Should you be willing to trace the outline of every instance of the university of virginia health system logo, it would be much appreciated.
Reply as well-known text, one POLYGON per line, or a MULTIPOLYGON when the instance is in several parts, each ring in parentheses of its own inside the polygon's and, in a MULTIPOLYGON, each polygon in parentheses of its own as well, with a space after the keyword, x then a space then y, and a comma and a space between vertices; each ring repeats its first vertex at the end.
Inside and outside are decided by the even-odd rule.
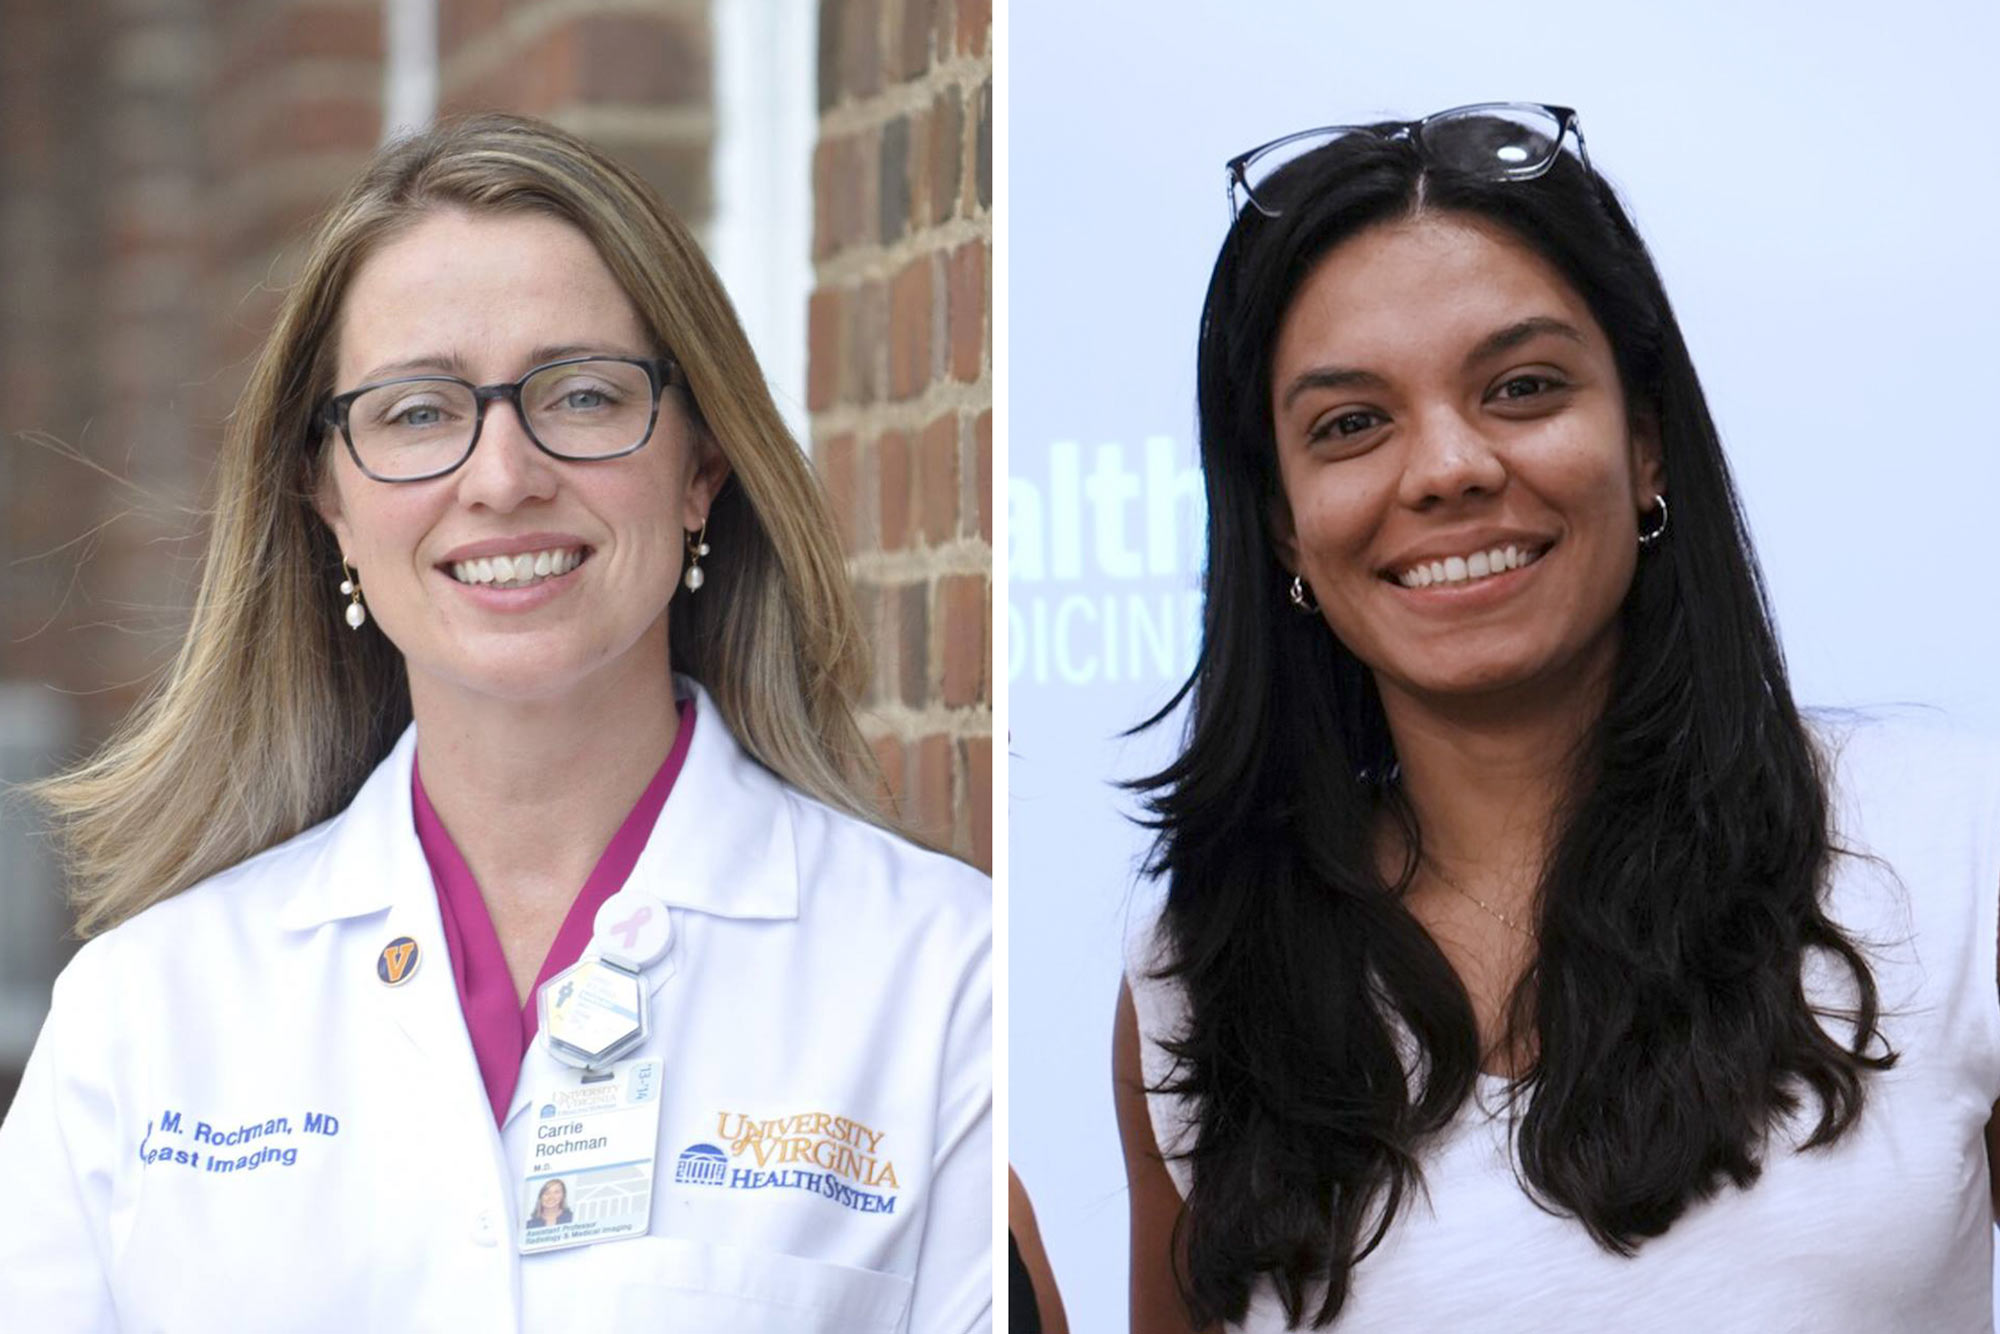
POLYGON ((884 1134, 849 1118, 816 1111, 760 1121, 739 1112, 718 1113, 716 1142, 694 1143, 678 1157, 675 1184, 745 1190, 796 1190, 814 1194, 847 1208, 864 1213, 893 1214, 900 1187, 894 1164, 880 1152, 884 1134))

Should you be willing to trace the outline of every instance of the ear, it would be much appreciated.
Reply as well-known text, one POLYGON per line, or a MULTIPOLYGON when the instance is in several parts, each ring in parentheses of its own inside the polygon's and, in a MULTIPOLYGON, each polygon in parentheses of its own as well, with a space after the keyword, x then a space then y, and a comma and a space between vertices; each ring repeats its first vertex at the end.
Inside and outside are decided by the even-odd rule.
POLYGON ((325 460, 317 470, 311 498, 314 510, 333 533, 343 560, 349 560, 353 549, 351 529, 345 517, 343 503, 335 476, 334 456, 329 449, 324 456, 325 460))
POLYGON ((1297 575, 1301 573, 1298 552, 1295 521, 1285 497, 1280 490, 1274 493, 1269 502, 1267 518, 1272 540, 1279 563, 1287 572, 1297 575))
POLYGON ((694 450, 693 467, 684 496, 683 527, 689 531, 699 531, 706 522, 713 503, 731 473, 728 461, 706 427, 694 429, 694 450))
POLYGON ((1641 513, 1654 509, 1656 496, 1664 495, 1667 489, 1657 416, 1649 411, 1634 416, 1631 426, 1631 440, 1635 505, 1641 513))

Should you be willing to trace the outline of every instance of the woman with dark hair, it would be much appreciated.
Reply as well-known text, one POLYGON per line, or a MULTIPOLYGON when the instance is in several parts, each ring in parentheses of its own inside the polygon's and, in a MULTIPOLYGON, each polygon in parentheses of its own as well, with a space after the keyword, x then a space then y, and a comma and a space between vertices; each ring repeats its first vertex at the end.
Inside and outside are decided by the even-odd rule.
POLYGON ((1204 632, 1184 753, 1148 780, 1166 901, 1156 928, 1135 933, 1119 1010, 1116 1068, 1133 1214, 1133 1330, 1344 1328, 1382 1330, 1991 1329, 1991 1195, 1983 1133, 1999 1096, 2000 768, 1986 755, 1895 724, 1803 720, 1794 703, 1735 490, 1659 274, 1565 108, 1511 104, 1455 109, 1416 122, 1307 131, 1229 163, 1238 211, 1207 292, 1198 357, 1200 436, 1210 515, 1204 632))

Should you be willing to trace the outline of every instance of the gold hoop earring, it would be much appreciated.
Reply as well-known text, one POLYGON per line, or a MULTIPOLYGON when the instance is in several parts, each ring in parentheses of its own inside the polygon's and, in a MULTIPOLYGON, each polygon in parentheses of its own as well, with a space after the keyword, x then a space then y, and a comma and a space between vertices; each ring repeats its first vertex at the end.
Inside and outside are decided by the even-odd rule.
POLYGON ((341 565, 345 577, 339 587, 340 595, 352 597, 345 610, 344 617, 349 627, 358 631, 367 621, 367 612, 363 602, 357 575, 343 557, 341 565))
POLYGON ((706 524, 705 518, 699 532, 684 532, 686 569, 683 580, 685 586, 690 593, 698 591, 705 583, 705 575, 700 566, 700 560, 710 554, 710 546, 705 542, 706 524))

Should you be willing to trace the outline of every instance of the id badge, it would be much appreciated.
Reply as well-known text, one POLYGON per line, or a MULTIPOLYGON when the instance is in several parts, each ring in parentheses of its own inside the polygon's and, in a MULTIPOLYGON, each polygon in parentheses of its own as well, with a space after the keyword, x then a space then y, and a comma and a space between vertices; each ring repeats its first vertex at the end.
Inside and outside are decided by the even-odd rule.
POLYGON ((620 1062, 601 1072, 577 1071, 566 1075, 536 1099, 534 1133, 520 1187, 519 1251, 524 1254, 644 1235, 649 1230, 660 1111, 661 1059, 620 1062))
POLYGON ((539 1022, 548 1052, 565 1063, 589 1069, 605 1069, 643 1044, 647 1033, 646 995, 640 974, 616 960, 589 956, 547 980, 538 992, 539 1022))

